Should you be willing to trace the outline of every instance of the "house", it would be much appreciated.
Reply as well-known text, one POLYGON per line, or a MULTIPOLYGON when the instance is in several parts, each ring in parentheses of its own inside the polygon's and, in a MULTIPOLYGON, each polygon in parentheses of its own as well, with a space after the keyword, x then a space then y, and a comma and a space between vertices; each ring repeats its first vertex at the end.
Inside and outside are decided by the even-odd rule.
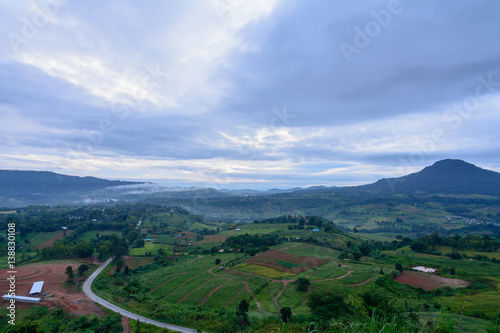
POLYGON ((242 229, 237 228, 236 231, 240 231, 242 229))
POLYGON ((319 232, 319 229, 312 229, 313 232, 319 232))
POLYGON ((224 252, 224 249, 221 249, 217 252, 222 253, 224 252))
POLYGON ((34 283, 29 293, 29 296, 35 296, 41 293, 44 283, 44 281, 37 281, 39 282, 34 282, 34 283))
POLYGON ((22 296, 11 296, 7 294, 5 295, 3 295, 3 300, 7 300, 5 301, 11 300, 23 302, 32 303, 40 303, 41 298, 28 297, 22 296))

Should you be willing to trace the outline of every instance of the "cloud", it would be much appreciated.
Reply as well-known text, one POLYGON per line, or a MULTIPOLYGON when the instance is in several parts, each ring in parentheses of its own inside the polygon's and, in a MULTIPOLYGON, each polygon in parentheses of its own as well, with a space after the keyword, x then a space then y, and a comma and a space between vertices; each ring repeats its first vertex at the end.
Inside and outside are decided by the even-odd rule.
POLYGON ((6 37, 0 43, 0 80, 5 83, 0 92, 0 115, 4 129, 0 133, 0 168, 40 169, 111 178, 160 180, 169 185, 234 187, 245 186, 263 188, 317 184, 338 185, 364 183, 417 170, 441 158, 461 158, 500 171, 496 158, 500 136, 497 129, 500 85, 500 51, 494 42, 500 30, 500 24, 495 15, 500 4, 485 1, 444 3, 400 1, 398 9, 382 25, 380 16, 387 12, 391 2, 381 0, 368 3, 336 1, 267 1, 215 0, 211 2, 166 2, 150 4, 116 1, 64 2, 59 0, 51 15, 43 2, 1 2, 0 7, 0 34, 6 37), (378 23, 381 28, 361 48, 356 43, 357 34, 378 23), (341 47, 343 42, 352 45, 359 50, 346 59, 341 47), (24 38, 17 46, 11 42, 13 34, 24 38), (36 26, 36 32, 26 35, 29 24, 36 26), (36 19, 44 15, 48 18, 43 25, 36 19))

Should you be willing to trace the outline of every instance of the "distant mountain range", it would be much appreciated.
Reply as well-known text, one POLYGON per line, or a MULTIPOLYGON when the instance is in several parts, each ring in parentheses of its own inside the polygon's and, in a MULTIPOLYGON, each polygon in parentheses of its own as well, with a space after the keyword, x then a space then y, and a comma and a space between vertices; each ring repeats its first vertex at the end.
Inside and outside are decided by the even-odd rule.
POLYGON ((222 199, 232 197, 257 196, 262 197, 280 195, 299 197, 316 193, 351 192, 361 191, 378 192, 385 195, 390 194, 479 194, 500 196, 500 173, 480 168, 472 164, 459 160, 447 159, 435 163, 418 172, 397 178, 381 179, 373 184, 350 187, 335 187, 315 186, 307 188, 277 189, 271 189, 267 191, 259 191, 247 189, 237 190, 219 190, 207 188, 181 188, 163 187, 159 185, 148 183, 106 180, 93 177, 78 177, 59 174, 51 172, 31 171, 0 170, 0 207, 12 207, 33 204, 65 204, 69 203, 80 204, 99 201, 143 201, 165 199, 176 199, 205 200, 209 198, 217 198, 222 199))
POLYGON ((94 177, 85 177, 71 176, 45 171, 0 170, 0 207, 7 206, 30 204, 53 204, 58 202, 65 203, 82 200, 82 195, 88 195, 94 191, 116 186, 144 184, 139 182, 115 181, 96 178, 94 177))
POLYGON ((473 194, 500 195, 500 173, 480 168, 474 165, 461 160, 449 159, 445 159, 437 162, 416 173, 397 178, 392 178, 382 179, 372 184, 359 187, 362 189, 405 194, 414 194, 418 192, 432 194, 473 194))

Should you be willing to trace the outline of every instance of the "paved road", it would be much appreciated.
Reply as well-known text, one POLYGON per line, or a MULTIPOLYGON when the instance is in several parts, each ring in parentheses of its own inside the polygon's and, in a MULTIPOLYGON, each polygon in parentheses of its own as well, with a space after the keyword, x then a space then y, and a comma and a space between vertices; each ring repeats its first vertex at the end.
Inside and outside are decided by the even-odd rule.
POLYGON ((94 294, 91 289, 91 285, 93 281, 102 270, 111 262, 113 258, 110 258, 100 266, 85 282, 83 286, 83 292, 91 299, 97 303, 115 312, 119 313, 124 316, 128 317, 135 320, 139 320, 144 323, 151 324, 159 327, 166 328, 173 331, 185 333, 196 333, 196 330, 189 328, 182 327, 168 324, 154 320, 138 315, 126 310, 119 307, 103 299, 94 294))

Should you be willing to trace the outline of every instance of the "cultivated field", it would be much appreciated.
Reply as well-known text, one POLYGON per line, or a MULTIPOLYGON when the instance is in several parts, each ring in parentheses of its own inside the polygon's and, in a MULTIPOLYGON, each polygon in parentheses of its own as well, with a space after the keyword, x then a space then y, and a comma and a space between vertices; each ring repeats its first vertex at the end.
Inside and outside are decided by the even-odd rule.
POLYGON ((256 265, 272 268, 279 271, 297 274, 314 267, 320 266, 330 261, 328 259, 324 259, 292 254, 278 250, 272 249, 257 255, 246 260, 246 263, 256 265))
POLYGON ((466 287, 469 283, 466 281, 459 279, 441 277, 430 273, 417 272, 413 271, 403 271, 396 279, 396 281, 410 285, 414 287, 419 287, 425 290, 434 290, 440 287, 449 286, 455 288, 466 287))

